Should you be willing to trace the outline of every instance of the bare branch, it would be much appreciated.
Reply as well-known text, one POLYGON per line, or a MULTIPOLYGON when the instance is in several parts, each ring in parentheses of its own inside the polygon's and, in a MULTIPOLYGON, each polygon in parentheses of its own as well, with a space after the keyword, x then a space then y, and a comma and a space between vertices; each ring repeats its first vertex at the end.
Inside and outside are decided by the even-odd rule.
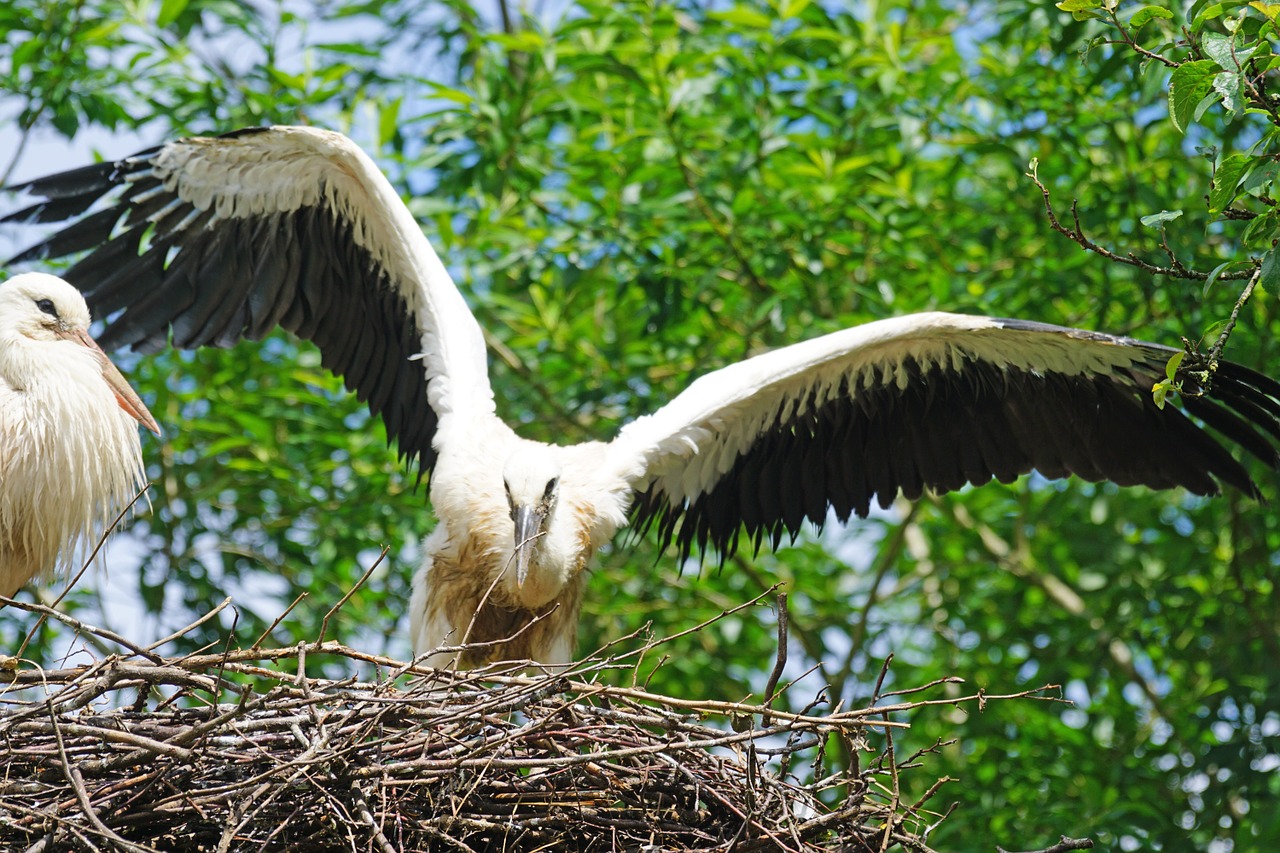
MULTIPOLYGON (((914 827, 935 826, 946 814, 925 809, 947 779, 905 785, 897 779, 921 766, 930 749, 897 760, 889 737, 879 760, 803 780, 780 768, 825 766, 820 756, 831 738, 866 743, 865 732, 907 728, 904 717, 937 705, 969 705, 1039 696, 1037 690, 1006 697, 980 693, 927 699, 948 679, 876 696, 922 694, 917 700, 853 709, 831 708, 823 690, 798 712, 768 707, 782 692, 773 684, 760 704, 663 697, 639 688, 601 683, 609 671, 629 672, 637 652, 613 646, 562 671, 525 675, 520 664, 483 671, 448 671, 366 654, 322 640, 282 649, 243 648, 166 658, 40 605, 24 606, 128 649, 121 655, 66 669, 15 669, 0 682, 0 848, 37 849, 52 832, 86 850, 249 849, 288 842, 316 850, 472 849, 519 837, 521 846, 576 850, 574 839, 606 838, 630 850, 656 843, 676 853, 706 849, 818 851, 841 848, 930 850, 914 827), (330 679, 309 674, 308 657, 344 657, 349 667, 375 666, 383 677, 330 679), (745 716, 766 721, 735 730, 732 722, 745 716), (227 690, 241 697, 230 705, 218 700, 227 690), (899 791, 924 790, 909 802, 899 791)), ((225 603, 189 627, 216 616, 225 603)))

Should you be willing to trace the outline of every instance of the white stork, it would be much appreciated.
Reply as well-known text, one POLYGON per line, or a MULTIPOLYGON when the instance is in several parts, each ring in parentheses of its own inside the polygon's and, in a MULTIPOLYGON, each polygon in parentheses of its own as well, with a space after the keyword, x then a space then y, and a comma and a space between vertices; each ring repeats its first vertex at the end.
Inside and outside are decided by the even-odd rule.
MULTIPOLYGON (((732 553, 744 536, 755 548, 797 533, 805 519, 821 526, 831 507, 840 519, 866 515, 872 503, 1014 478, 1029 471, 1213 495, 1223 481, 1256 497, 1258 488, 1232 454, 1173 405, 1157 409, 1150 393, 1174 350, 1126 338, 1023 321, 930 312, 884 320, 789 346, 704 375, 662 409, 629 423, 611 442, 558 446, 522 439, 496 415, 481 329, 417 223, 370 158, 340 134, 310 128, 276 127, 170 142, 133 156, 33 181, 20 188, 44 200, 8 217, 8 221, 77 221, 14 259, 31 260, 90 250, 67 274, 101 315, 119 314, 102 337, 105 344, 151 351, 172 344, 188 348, 260 338, 278 325, 317 345, 324 361, 384 422, 401 451, 430 473, 430 498, 437 518, 411 604, 412 640, 419 653, 462 642, 490 644, 461 658, 462 665, 524 658, 555 665, 570 661, 587 571, 594 551, 629 522, 688 553, 732 553), (110 204, 81 217, 104 196, 110 204)), ((1214 377, 1211 396, 1199 396, 1194 375, 1183 370, 1185 409, 1273 468, 1280 467, 1280 384, 1246 367, 1225 362, 1214 377)))
POLYGON ((27 273, 0 284, 0 594, 11 596, 34 576, 70 566, 72 559, 92 544, 95 533, 127 505, 145 481, 137 423, 159 434, 155 419, 88 333, 90 315, 84 299, 74 287, 51 275, 27 273))

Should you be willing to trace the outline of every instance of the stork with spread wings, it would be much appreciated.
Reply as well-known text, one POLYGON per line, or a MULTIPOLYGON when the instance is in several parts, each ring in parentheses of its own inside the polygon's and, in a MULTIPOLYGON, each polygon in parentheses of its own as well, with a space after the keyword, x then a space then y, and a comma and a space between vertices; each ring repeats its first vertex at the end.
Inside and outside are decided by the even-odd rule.
POLYGON ((1030 471, 1214 495, 1222 482, 1256 496, 1257 487, 1223 441, 1280 469, 1280 383, 1246 367, 1223 362, 1203 396, 1187 371, 1182 406, 1157 407, 1150 392, 1175 350, 1137 340, 1025 321, 941 313, 916 314, 874 322, 779 349, 703 375, 664 407, 627 425, 610 442, 557 446, 521 439, 496 413, 481 330, 422 231, 378 168, 351 141, 336 133, 301 127, 275 127, 174 141, 127 158, 29 182, 21 188, 42 200, 6 220, 72 223, 20 255, 15 263, 88 252, 66 275, 100 316, 116 315, 101 342, 140 349, 226 345, 282 327, 317 345, 324 363, 381 418, 402 452, 430 473, 430 498, 439 523, 429 538, 411 604, 413 641, 418 653, 465 642, 487 644, 463 656, 463 665, 524 658, 556 665, 571 660, 588 565, 595 551, 626 523, 652 529, 683 555, 777 544, 809 522, 866 515, 873 503, 1013 478, 1030 471))

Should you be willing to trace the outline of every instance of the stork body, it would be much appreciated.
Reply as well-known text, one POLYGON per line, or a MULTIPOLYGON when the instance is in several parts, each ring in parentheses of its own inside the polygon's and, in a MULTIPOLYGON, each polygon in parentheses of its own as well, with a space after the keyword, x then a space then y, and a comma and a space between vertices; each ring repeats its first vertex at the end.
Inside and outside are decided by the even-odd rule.
POLYGON ((137 427, 139 422, 157 431, 155 420, 88 334, 89 312, 79 291, 54 276, 27 273, 0 284, 0 594, 11 596, 33 577, 66 567, 92 543, 98 531, 126 506, 145 481, 137 427))
MULTIPOLYGON (((449 440, 443 428, 440 454, 432 476, 430 498, 439 523, 425 543, 426 558, 415 579, 410 611, 412 640, 418 652, 466 643, 475 646, 462 655, 462 664, 470 666, 494 660, 532 660, 560 664, 571 660, 579 611, 592 555, 625 523, 629 494, 626 483, 598 466, 604 445, 592 443, 561 447, 521 439, 496 417, 471 422, 465 440, 449 440)), ((453 658, 449 653, 433 655, 429 662, 441 666, 453 658)))
MULTIPOLYGON (((1280 467, 1280 383, 1238 364, 1222 363, 1204 397, 1196 373, 1182 369, 1182 406, 1156 407, 1150 394, 1175 349, 1120 337, 1018 320, 931 313, 878 321, 769 352, 706 374, 664 407, 627 425, 610 442, 558 447, 520 439, 496 414, 480 328, 415 222, 373 163, 344 136, 307 128, 272 128, 173 142, 128 158, 30 182, 23 188, 44 199, 7 219, 45 222, 77 217, 105 196, 113 200, 14 259, 27 260, 92 250, 67 273, 98 313, 119 313, 102 337, 108 346, 225 345, 282 327, 316 343, 326 364, 382 418, 401 451, 431 473, 430 496, 439 524, 430 536, 410 607, 413 642, 421 654, 464 642, 482 644, 461 654, 463 665, 524 658, 554 664, 569 661, 590 557, 625 523, 650 528, 681 554, 735 551, 742 536, 755 547, 775 546, 810 522, 821 526, 831 509, 843 521, 904 496, 1012 479, 1030 471, 1214 495, 1223 482, 1257 497, 1256 484, 1223 443, 1238 445, 1271 468, 1280 467)), ((430 660, 443 665, 459 653, 439 650, 430 660)))

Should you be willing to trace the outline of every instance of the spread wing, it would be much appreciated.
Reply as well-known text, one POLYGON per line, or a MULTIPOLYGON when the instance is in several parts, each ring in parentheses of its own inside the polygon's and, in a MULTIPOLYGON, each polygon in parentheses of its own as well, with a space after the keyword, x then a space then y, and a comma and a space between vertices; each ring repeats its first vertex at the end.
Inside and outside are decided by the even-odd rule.
POLYGON ((930 313, 879 321, 766 353, 701 377, 665 407, 626 426, 610 446, 611 463, 636 489, 631 522, 642 530, 655 526, 664 545, 674 541, 683 555, 712 548, 732 554, 743 531, 755 548, 797 533, 806 519, 821 526, 831 507, 840 519, 867 514, 874 500, 887 507, 899 492, 914 500, 926 489, 943 492, 996 479, 1006 483, 1034 469, 1049 478, 1075 476, 1162 489, 1180 486, 1201 495, 1218 493, 1220 480, 1257 497, 1253 479, 1219 439, 1188 417, 1188 412, 1271 467, 1280 469, 1280 383, 1239 365, 1223 362, 1204 396, 1189 371, 1182 371, 1182 406, 1156 407, 1151 393, 1174 349, 1125 338, 1023 321, 930 313))
POLYGON ((129 345, 150 352, 171 343, 178 347, 229 346, 243 338, 260 339, 278 325, 317 345, 323 361, 385 424, 401 453, 430 471, 436 457, 431 445, 439 420, 453 412, 493 412, 482 333, 440 260, 385 177, 356 145, 338 133, 303 127, 249 128, 219 137, 180 139, 129 157, 39 179, 15 188, 44 199, 3 221, 71 223, 13 259, 11 263, 89 252, 64 276, 83 292, 96 317, 116 315, 100 339, 106 348, 129 345))

